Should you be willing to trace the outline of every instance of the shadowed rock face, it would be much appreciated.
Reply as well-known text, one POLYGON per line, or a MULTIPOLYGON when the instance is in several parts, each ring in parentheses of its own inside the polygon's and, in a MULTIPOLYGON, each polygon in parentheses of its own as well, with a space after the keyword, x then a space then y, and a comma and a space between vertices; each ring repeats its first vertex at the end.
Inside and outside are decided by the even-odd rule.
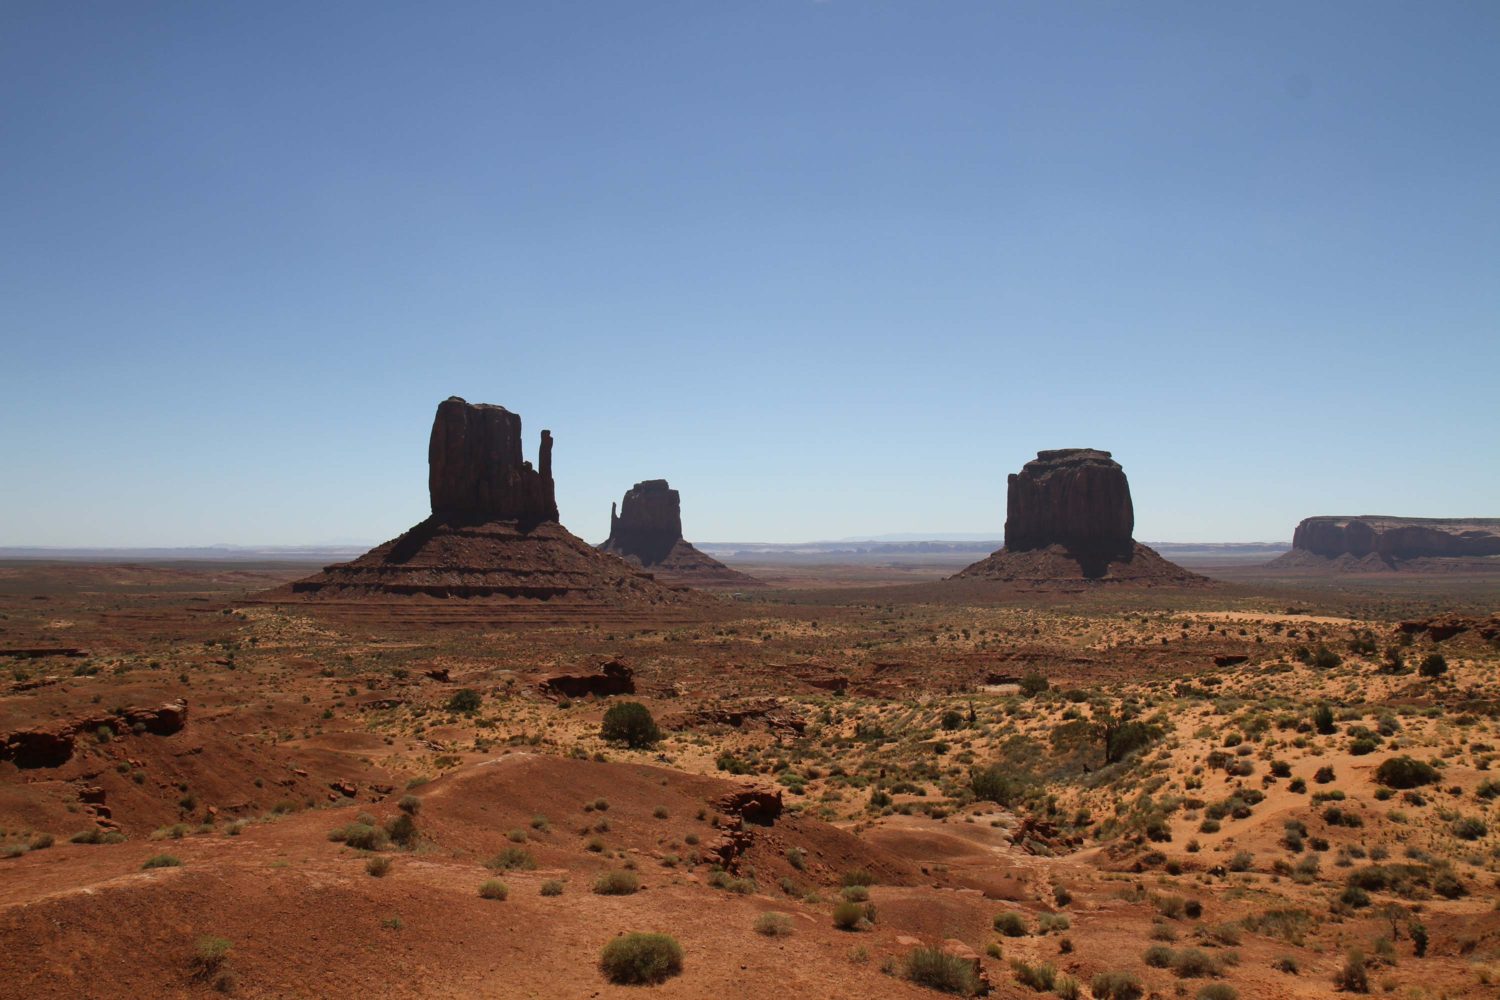
POLYGON ((439 517, 483 521, 501 520, 534 523, 558 520, 551 468, 551 432, 542 430, 537 469, 522 458, 520 416, 494 404, 470 404, 458 397, 451 397, 438 405, 429 443, 429 488, 432 512, 439 517))
POLYGON ((1005 549, 1017 553, 1059 544, 1074 553, 1129 558, 1133 545, 1133 511, 1128 482, 1121 466, 1112 460, 1110 452, 1079 448, 1042 451, 1018 473, 1009 475, 1005 549))
POLYGON ((624 556, 633 556, 644 566, 649 567, 663 562, 682 537, 680 493, 669 487, 667 480, 649 480, 638 483, 626 493, 617 513, 612 504, 610 536, 603 547, 607 551, 624 556))
POLYGON ((1295 528, 1293 549, 1329 558, 1348 555, 1358 559, 1373 555, 1388 562, 1428 557, 1480 557, 1500 554, 1500 519, 1460 519, 1408 518, 1375 515, 1355 516, 1319 516, 1305 519, 1295 528))

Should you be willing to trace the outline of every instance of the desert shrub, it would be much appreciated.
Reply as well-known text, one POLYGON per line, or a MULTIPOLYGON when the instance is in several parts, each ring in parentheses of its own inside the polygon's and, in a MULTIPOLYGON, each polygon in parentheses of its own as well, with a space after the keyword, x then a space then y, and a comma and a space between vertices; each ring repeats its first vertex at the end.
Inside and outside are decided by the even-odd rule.
POLYGON ((1014 958, 1011 962, 1013 976, 1017 982, 1037 992, 1044 992, 1053 989, 1057 976, 1056 967, 1049 963, 1034 963, 1014 958))
POLYGON ((603 974, 613 983, 625 985, 659 983, 681 972, 684 957, 681 945, 669 935, 650 933, 630 933, 615 938, 606 945, 601 954, 600 965, 603 974))
POLYGON ((1425 956, 1429 942, 1429 936, 1425 925, 1419 922, 1414 922, 1409 926, 1409 931, 1413 945, 1414 956, 1420 958, 1425 956))
POLYGON ((503 901, 508 898, 508 887, 502 882, 496 879, 488 879, 481 883, 477 890, 479 895, 482 899, 503 901))
POLYGON ((205 935, 197 938, 191 963, 195 979, 212 980, 220 975, 232 949, 232 942, 222 937, 205 935))
POLYGON ((1206 952, 1196 948, 1186 948, 1175 953, 1171 965, 1173 972, 1181 978, 1201 978, 1219 975, 1222 969, 1218 961, 1206 952))
POLYGON ((769 937, 778 937, 787 936, 792 933, 792 922, 790 917, 784 913, 772 911, 761 914, 754 923, 753 927, 756 933, 769 937))
POLYGON ((862 885, 845 886, 841 891, 841 896, 844 900, 852 902, 866 902, 869 898, 869 891, 867 887, 862 885))
POLYGON ((1153 945, 1144 952, 1142 959, 1146 965, 1155 968, 1167 968, 1171 966, 1175 955, 1174 950, 1164 945, 1153 945))
POLYGON ((1019 937, 1026 936, 1028 932, 1026 922, 1022 914, 1014 911, 1007 911, 997 915, 994 919, 993 926, 996 931, 1007 937, 1019 937))
POLYGON ((1050 684, 1047 678, 1037 673, 1033 672, 1022 677, 1019 686, 1022 695, 1028 698, 1033 697, 1049 689, 1050 684))
POLYGON ((1160 738, 1162 734, 1160 727, 1133 720, 1106 727, 1104 739, 1106 763, 1116 763, 1160 738))
POLYGON ((608 742, 622 743, 631 748, 642 748, 649 747, 659 742, 662 736, 649 710, 639 702, 621 702, 610 707, 605 713, 601 726, 601 737, 608 742))
POLYGON ((454 693, 447 702, 446 706, 449 711, 468 714, 477 711, 482 703, 482 697, 479 692, 469 688, 464 688, 454 693))
POLYGON ((1331 707, 1327 705, 1321 705, 1314 711, 1313 720, 1314 729, 1318 733, 1324 735, 1332 734, 1335 730, 1334 717, 1331 707))
POLYGON ((1342 968, 1334 975, 1335 988, 1354 993, 1369 993, 1368 971, 1363 953, 1358 949, 1351 949, 1342 968))
POLYGON ((841 885, 847 887, 862 886, 866 887, 878 883, 878 878, 873 872, 863 868, 856 868, 844 872, 841 877, 841 885))
POLYGON ((41 833, 34 836, 31 840, 28 845, 29 850, 36 851, 51 848, 54 843, 54 838, 52 834, 48 833, 41 833))
POLYGON ((634 873, 627 870, 612 870, 600 874, 593 884, 593 890, 596 894, 617 896, 634 894, 639 888, 639 879, 634 873))
POLYGON ((1478 840, 1487 835, 1487 826, 1482 820, 1476 817, 1461 817, 1453 822, 1451 829, 1452 833, 1457 837, 1464 840, 1478 840))
POLYGON ((1070 927, 1070 921, 1066 916, 1059 914, 1041 913, 1038 918, 1038 934, 1045 935, 1057 931, 1067 931, 1070 927))
POLYGON ((938 948, 917 947, 908 955, 905 966, 905 977, 912 982, 933 990, 967 997, 977 995, 980 988, 978 977, 971 963, 961 958, 947 954, 938 948))
POLYGON ((1298 975, 1300 972, 1300 966, 1295 956, 1288 955, 1284 955, 1277 958, 1273 963, 1273 968, 1283 973, 1291 975, 1298 975))
POLYGON ((393 842, 404 848, 412 848, 416 843, 418 834, 415 822, 411 813, 402 811, 385 824, 384 829, 387 837, 393 842))
POLYGON ((335 829, 328 834, 328 840, 344 843, 359 850, 379 850, 387 846, 388 836, 381 830, 372 825, 360 822, 355 822, 335 829))
POLYGON ((1231 985, 1220 983, 1205 984, 1196 994, 1196 1000, 1238 1000, 1239 993, 1231 985))
POLYGON ((1096 1000, 1139 1000, 1144 994, 1144 988, 1138 977, 1131 973, 1116 971, 1107 971, 1096 974, 1090 981, 1090 989, 1096 1000))
POLYGON ((1253 855, 1246 851, 1238 851, 1230 860, 1228 864, 1229 870, 1233 872, 1242 872, 1249 871, 1253 865, 1253 855))
POLYGON ((975 768, 970 774, 970 788, 976 799, 993 802, 1002 806, 1009 807, 1023 800, 1027 792, 1027 784, 1010 769, 1000 765, 994 765, 987 768, 975 768))
POLYGON ((1377 744, 1374 739, 1367 737, 1360 737, 1353 740, 1349 746, 1349 750, 1352 755, 1359 756, 1367 755, 1377 749, 1377 744))
POLYGON ((407 814, 414 815, 420 811, 422 800, 417 796, 408 794, 402 797, 398 803, 398 808, 407 814))
POLYGON ((869 904, 861 904, 846 900, 835 905, 832 916, 834 926, 841 930, 852 931, 860 929, 873 915, 873 907, 869 904))
POLYGON ((1339 666, 1342 662, 1342 658, 1336 653, 1325 645, 1320 644, 1311 654, 1311 666, 1322 669, 1331 669, 1339 666))
POLYGON ((1408 789, 1434 783, 1441 777, 1437 770, 1429 764, 1405 755, 1384 760, 1375 771, 1376 780, 1382 784, 1397 789, 1408 789))
POLYGON ((180 867, 184 864, 179 858, 173 855, 163 853, 155 855, 142 864, 142 869, 150 869, 170 867, 180 867))
POLYGON ((391 860, 388 856, 377 855, 367 859, 365 866, 367 873, 373 877, 380 878, 388 874, 392 866, 391 860))
POLYGON ((1062 1000, 1078 1000, 1081 996, 1081 986, 1077 980, 1067 975, 1059 975, 1053 990, 1054 994, 1062 1000))
POLYGON ((562 895, 564 888, 564 883, 560 880, 553 879, 544 881, 540 888, 540 895, 547 897, 553 897, 562 895))
POLYGON ((534 870, 537 866, 534 858, 527 850, 517 847, 506 847, 486 862, 486 866, 494 870, 534 870))
POLYGON ((1441 653, 1433 652, 1423 659, 1419 667, 1419 675, 1428 678, 1437 678, 1446 673, 1448 668, 1445 658, 1441 653))

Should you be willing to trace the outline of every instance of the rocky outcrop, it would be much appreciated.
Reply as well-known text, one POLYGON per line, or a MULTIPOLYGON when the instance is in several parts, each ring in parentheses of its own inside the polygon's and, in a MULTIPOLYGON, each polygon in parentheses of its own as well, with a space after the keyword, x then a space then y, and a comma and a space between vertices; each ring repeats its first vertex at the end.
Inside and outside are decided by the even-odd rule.
POLYGON ((521 457, 521 418, 502 407, 450 397, 437 407, 428 449, 431 516, 399 536, 346 563, 328 566, 319 574, 256 596, 256 602, 310 601, 346 617, 377 616, 414 623, 469 622, 476 613, 498 621, 545 620, 580 614, 609 616, 645 606, 705 607, 705 600, 665 586, 635 568, 588 545, 559 525, 552 471, 552 437, 543 430, 537 469, 521 457), (402 612, 371 607, 379 601, 400 603, 402 612))
POLYGON ((670 487, 666 479, 640 481, 626 493, 618 509, 612 504, 610 534, 603 546, 604 550, 623 556, 636 558, 642 566, 649 567, 660 563, 667 557, 674 545, 683 539, 680 509, 680 492, 670 487))
POLYGON ((549 431, 542 430, 537 469, 522 458, 521 417, 496 404, 470 404, 456 395, 439 404, 429 440, 429 489, 432 514, 442 517, 482 521, 499 520, 527 522, 556 521, 558 517, 551 467, 552 438, 549 431))
POLYGON ((622 662, 614 660, 604 663, 598 672, 589 674, 555 674, 542 678, 537 684, 542 693, 552 697, 583 698, 588 696, 603 697, 636 693, 632 668, 622 662))
POLYGON ((1036 459, 1027 463, 1019 473, 1009 475, 1004 547, 1014 553, 1059 545, 1073 552, 1128 558, 1133 546, 1133 511, 1128 482, 1121 466, 1111 458, 1110 452, 1091 449, 1077 448, 1040 451, 1036 459))
POLYGON ((1358 568, 1354 563, 1362 562, 1371 568, 1378 568, 1377 563, 1393 568, 1401 563, 1419 559, 1483 558, 1500 555, 1500 518, 1441 519, 1363 515, 1359 516, 1320 516, 1304 519, 1294 531, 1293 551, 1271 565, 1312 565, 1306 556, 1339 561, 1347 568, 1358 568))
POLYGON ((626 493, 620 506, 612 505, 610 536, 599 548, 649 572, 655 578, 674 586, 739 589, 762 586, 760 581, 730 568, 695 548, 682 537, 680 494, 663 479, 640 481, 626 493))
POLYGON ((118 736, 139 732, 165 737, 179 731, 186 725, 188 706, 183 699, 152 708, 125 708, 110 714, 77 719, 49 728, 37 728, 0 735, 0 760, 13 762, 17 767, 26 769, 59 767, 72 758, 79 735, 95 732, 108 725, 118 736))
POLYGON ((1085 447, 1042 451, 1018 473, 1009 475, 1004 547, 959 573, 954 580, 988 580, 1040 587, 1097 582, 1145 584, 1198 585, 1208 581, 1175 565, 1132 538, 1134 517, 1128 481, 1121 466, 1107 452, 1085 447))

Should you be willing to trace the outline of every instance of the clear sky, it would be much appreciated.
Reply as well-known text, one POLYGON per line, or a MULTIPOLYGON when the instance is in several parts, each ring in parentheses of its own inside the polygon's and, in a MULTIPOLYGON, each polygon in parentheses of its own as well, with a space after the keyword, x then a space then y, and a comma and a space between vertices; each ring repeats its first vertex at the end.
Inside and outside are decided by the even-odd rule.
POLYGON ((1139 539, 1287 540, 1297 519, 1317 513, 1500 514, 1500 3, 896 2, 745 0, 518 3, 12 3, 0 10, 0 545, 286 544, 388 539, 426 515, 426 439, 436 402, 453 393, 522 413, 529 456, 550 427, 563 523, 593 542, 606 535, 609 505, 638 479, 665 477, 682 490, 689 539, 791 541, 894 532, 1000 532, 1006 476, 1044 447, 1112 449, 1132 481, 1139 539))

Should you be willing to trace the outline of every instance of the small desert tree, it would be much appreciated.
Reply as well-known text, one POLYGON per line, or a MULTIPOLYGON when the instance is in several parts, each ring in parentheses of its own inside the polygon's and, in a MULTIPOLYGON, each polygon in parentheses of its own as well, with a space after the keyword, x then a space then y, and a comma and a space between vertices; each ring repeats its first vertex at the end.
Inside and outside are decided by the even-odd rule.
POLYGON ((601 727, 601 736, 605 741, 623 743, 632 748, 650 747, 660 741, 662 735, 648 709, 638 702, 623 702, 612 706, 605 712, 601 727))

